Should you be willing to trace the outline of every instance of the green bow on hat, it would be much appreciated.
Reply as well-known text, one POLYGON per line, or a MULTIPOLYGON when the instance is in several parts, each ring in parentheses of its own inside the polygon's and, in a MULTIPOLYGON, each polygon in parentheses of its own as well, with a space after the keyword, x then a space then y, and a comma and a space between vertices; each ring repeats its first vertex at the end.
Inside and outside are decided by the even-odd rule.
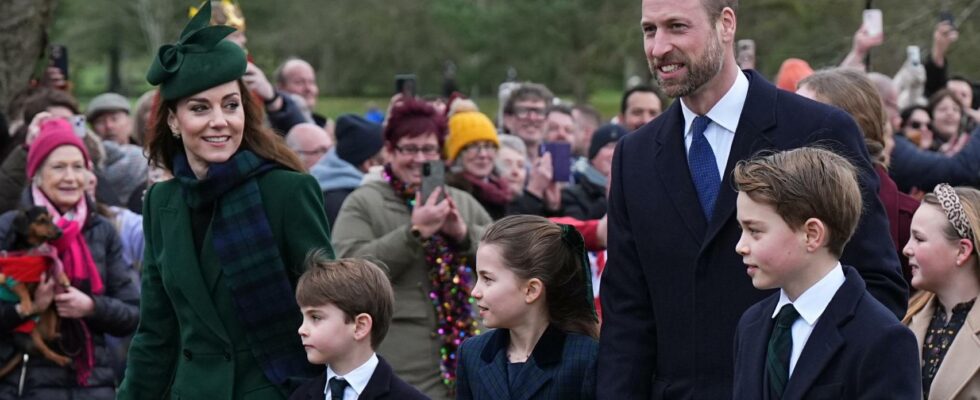
POLYGON ((236 30, 228 26, 209 26, 211 15, 211 2, 207 1, 200 11, 194 16, 181 33, 180 38, 176 43, 161 46, 147 73, 147 81, 153 85, 160 85, 161 97, 165 100, 172 100, 186 97, 224 83, 238 79, 244 74, 247 65, 245 53, 238 45, 222 39, 236 30))

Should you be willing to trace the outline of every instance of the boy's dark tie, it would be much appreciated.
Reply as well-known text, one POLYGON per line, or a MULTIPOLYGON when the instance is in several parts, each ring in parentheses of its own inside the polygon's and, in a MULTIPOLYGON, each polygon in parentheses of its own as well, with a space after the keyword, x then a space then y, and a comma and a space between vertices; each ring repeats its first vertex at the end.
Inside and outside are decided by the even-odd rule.
POLYGON ((332 377, 329 382, 329 386, 331 394, 331 400, 343 400, 345 390, 349 383, 345 380, 337 377, 332 377))
POLYGON ((714 206, 720 187, 720 175, 718 171, 715 156, 709 143, 703 133, 711 122, 710 118, 703 116, 697 116, 694 120, 692 125, 693 129, 691 146, 689 150, 688 159, 689 167, 699 200, 707 220, 711 220, 714 206))
POLYGON ((780 399, 783 393, 789 377, 789 365, 791 353, 793 348, 791 327, 800 315, 791 304, 786 304, 780 310, 777 316, 768 345, 766 362, 768 378, 769 378, 770 398, 776 400, 780 399))

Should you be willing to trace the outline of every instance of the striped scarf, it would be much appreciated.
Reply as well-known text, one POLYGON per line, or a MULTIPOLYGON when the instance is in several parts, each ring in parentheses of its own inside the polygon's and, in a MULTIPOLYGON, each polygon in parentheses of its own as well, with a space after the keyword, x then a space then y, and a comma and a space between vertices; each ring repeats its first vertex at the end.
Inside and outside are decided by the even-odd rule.
POLYGON ((222 268, 224 279, 233 297, 239 321, 243 324, 249 346, 267 378, 275 384, 291 386, 297 382, 289 382, 290 378, 310 377, 310 367, 296 330, 301 318, 293 290, 266 215, 256 178, 280 165, 260 158, 249 150, 241 150, 224 163, 210 163, 206 179, 198 180, 193 173, 184 153, 178 153, 174 160, 174 173, 183 188, 184 198, 189 207, 197 209, 214 203, 214 215, 211 226, 213 246, 222 268))

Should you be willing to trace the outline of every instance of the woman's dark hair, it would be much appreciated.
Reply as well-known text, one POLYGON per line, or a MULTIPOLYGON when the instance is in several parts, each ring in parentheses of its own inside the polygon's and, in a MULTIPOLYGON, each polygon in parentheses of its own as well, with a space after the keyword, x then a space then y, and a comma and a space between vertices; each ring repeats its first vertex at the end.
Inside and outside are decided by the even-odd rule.
POLYGON ((901 128, 906 128, 910 118, 915 111, 920 110, 931 116, 931 112, 927 107, 919 105, 913 105, 904 109, 900 112, 901 124, 901 128))
MULTIPOLYGON (((261 158, 278 163, 287 168, 296 171, 305 171, 303 165, 293 151, 288 148, 282 138, 271 130, 263 125, 264 111, 240 78, 237 82, 241 92, 241 99, 245 117, 242 142, 239 149, 248 149, 261 158)), ((178 152, 184 152, 184 147, 180 140, 173 137, 167 120, 170 113, 175 109, 180 99, 156 102, 150 117, 151 123, 147 132, 145 150, 147 152, 150 164, 166 169, 172 173, 173 159, 178 152)))
MULTIPOLYGON (((506 266, 522 279, 538 278, 543 282, 545 289, 545 297, 550 321, 564 331, 587 335, 594 338, 598 337, 598 322, 591 300, 593 296, 590 290, 590 276, 586 275, 583 265, 583 250, 573 245, 571 240, 564 237, 562 227, 542 217, 529 215, 516 215, 506 217, 492 224, 485 232, 480 244, 497 246, 506 266)), ((578 235, 577 231, 572 230, 569 234, 578 235)))
POLYGON ((391 113, 383 132, 383 136, 386 148, 392 150, 399 140, 405 137, 416 137, 432 133, 436 135, 441 150, 448 130, 447 120, 444 115, 439 114, 431 105, 419 99, 412 98, 397 102, 391 109, 391 113))

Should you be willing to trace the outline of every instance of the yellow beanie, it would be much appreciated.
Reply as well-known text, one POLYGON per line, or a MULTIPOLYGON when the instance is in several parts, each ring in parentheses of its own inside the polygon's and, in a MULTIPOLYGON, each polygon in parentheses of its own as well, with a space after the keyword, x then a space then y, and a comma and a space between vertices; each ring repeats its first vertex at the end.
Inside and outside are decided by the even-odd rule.
POLYGON ((495 144, 499 147, 499 141, 496 130, 491 120, 485 115, 477 111, 465 111, 458 112, 450 117, 448 124, 449 128, 449 133, 444 145, 445 154, 448 161, 454 161, 462 149, 466 146, 477 141, 489 141, 495 144))

